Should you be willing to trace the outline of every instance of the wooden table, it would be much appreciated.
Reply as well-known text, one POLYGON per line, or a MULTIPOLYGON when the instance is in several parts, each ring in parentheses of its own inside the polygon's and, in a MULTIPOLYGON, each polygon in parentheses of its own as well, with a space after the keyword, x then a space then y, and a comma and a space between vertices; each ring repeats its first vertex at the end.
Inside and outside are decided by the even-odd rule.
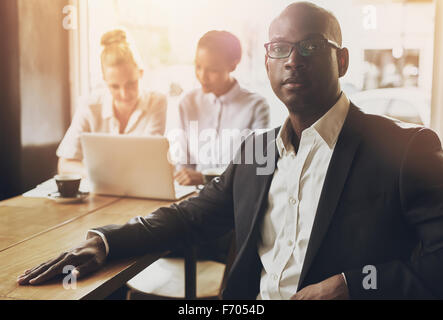
POLYGON ((39 286, 19 286, 16 282, 17 278, 23 271, 57 256, 62 252, 74 247, 85 240, 87 231, 91 228, 111 224, 123 224, 136 216, 144 216, 162 206, 169 206, 172 202, 165 201, 110 197, 92 195, 81 204, 59 204, 47 199, 19 197, 0 202, 0 299, 56 299, 61 300, 84 299, 103 299, 122 286, 130 279, 160 257, 162 254, 148 254, 144 256, 109 263, 102 269, 83 279, 78 279, 75 289, 64 289, 61 278, 39 286))

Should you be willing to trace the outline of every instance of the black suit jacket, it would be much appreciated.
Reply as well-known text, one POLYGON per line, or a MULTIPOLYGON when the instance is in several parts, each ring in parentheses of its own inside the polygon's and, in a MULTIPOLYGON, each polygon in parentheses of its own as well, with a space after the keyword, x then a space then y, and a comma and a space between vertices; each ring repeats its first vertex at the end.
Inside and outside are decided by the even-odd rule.
MULTIPOLYGON (((439 139, 433 131, 420 127, 411 126, 382 117, 364 114, 352 104, 337 142, 327 173, 321 194, 299 283, 299 289, 344 272, 351 298, 361 299, 418 298, 443 298, 443 153, 439 139), (370 282, 377 289, 365 289, 364 280, 367 275, 363 268, 369 265, 376 267, 376 283, 370 282)), ((257 251, 262 221, 267 208, 267 197, 273 174, 257 175, 257 168, 264 167, 262 161, 255 161, 251 164, 231 164, 220 178, 215 179, 196 197, 168 208, 162 208, 144 218, 138 216, 123 226, 114 225, 96 229, 105 234, 110 249, 109 258, 174 248, 178 244, 190 245, 218 237, 235 228, 237 255, 230 271, 223 295, 224 299, 255 299, 258 293, 262 267, 257 251)), ((251 136, 242 147, 236 159, 244 157, 248 141, 260 141, 266 154, 276 162, 278 155, 275 141, 279 128, 261 135, 251 136)))

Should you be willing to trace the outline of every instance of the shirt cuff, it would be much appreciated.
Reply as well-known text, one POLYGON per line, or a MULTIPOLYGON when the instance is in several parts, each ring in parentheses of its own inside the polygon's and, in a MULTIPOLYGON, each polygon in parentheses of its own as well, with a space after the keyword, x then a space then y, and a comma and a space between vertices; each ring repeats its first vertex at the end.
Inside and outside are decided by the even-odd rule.
POLYGON ((108 256, 109 251, 109 247, 108 243, 104 234, 96 230, 88 230, 87 237, 88 239, 91 235, 91 233, 94 233, 100 236, 104 243, 106 252, 106 256, 108 256))
POLYGON ((345 282, 346 286, 348 286, 346 277, 344 273, 342 273, 343 278, 345 282))

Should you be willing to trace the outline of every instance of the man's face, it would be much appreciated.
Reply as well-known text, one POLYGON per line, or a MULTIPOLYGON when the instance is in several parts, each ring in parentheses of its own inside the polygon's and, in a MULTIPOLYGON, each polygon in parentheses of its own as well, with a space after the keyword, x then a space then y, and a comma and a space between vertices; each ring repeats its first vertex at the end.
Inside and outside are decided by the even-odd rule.
MULTIPOLYGON (((311 56, 301 56, 294 47, 289 58, 277 59, 266 57, 266 66, 269 79, 274 92, 287 107, 291 113, 300 114, 308 114, 318 112, 317 108, 323 108, 329 104, 334 103, 340 92, 339 77, 339 70, 336 49, 326 45, 325 49, 311 56)), ((270 29, 270 41, 284 41, 293 43, 309 39, 331 39, 327 19, 322 19, 303 8, 299 8, 283 15, 273 22, 270 29)))

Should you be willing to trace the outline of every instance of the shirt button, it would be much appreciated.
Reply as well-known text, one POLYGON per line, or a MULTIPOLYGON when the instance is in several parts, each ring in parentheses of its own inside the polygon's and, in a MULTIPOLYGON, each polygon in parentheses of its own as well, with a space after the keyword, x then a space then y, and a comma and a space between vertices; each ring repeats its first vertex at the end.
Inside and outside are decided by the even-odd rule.
POLYGON ((272 274, 272 278, 275 282, 276 281, 278 280, 278 276, 276 274, 272 274))
POLYGON ((296 205, 297 204, 297 200, 292 197, 291 198, 290 196, 289 201, 291 205, 296 205))
POLYGON ((287 244, 288 244, 289 247, 292 247, 293 243, 293 241, 292 240, 288 240, 287 244))

